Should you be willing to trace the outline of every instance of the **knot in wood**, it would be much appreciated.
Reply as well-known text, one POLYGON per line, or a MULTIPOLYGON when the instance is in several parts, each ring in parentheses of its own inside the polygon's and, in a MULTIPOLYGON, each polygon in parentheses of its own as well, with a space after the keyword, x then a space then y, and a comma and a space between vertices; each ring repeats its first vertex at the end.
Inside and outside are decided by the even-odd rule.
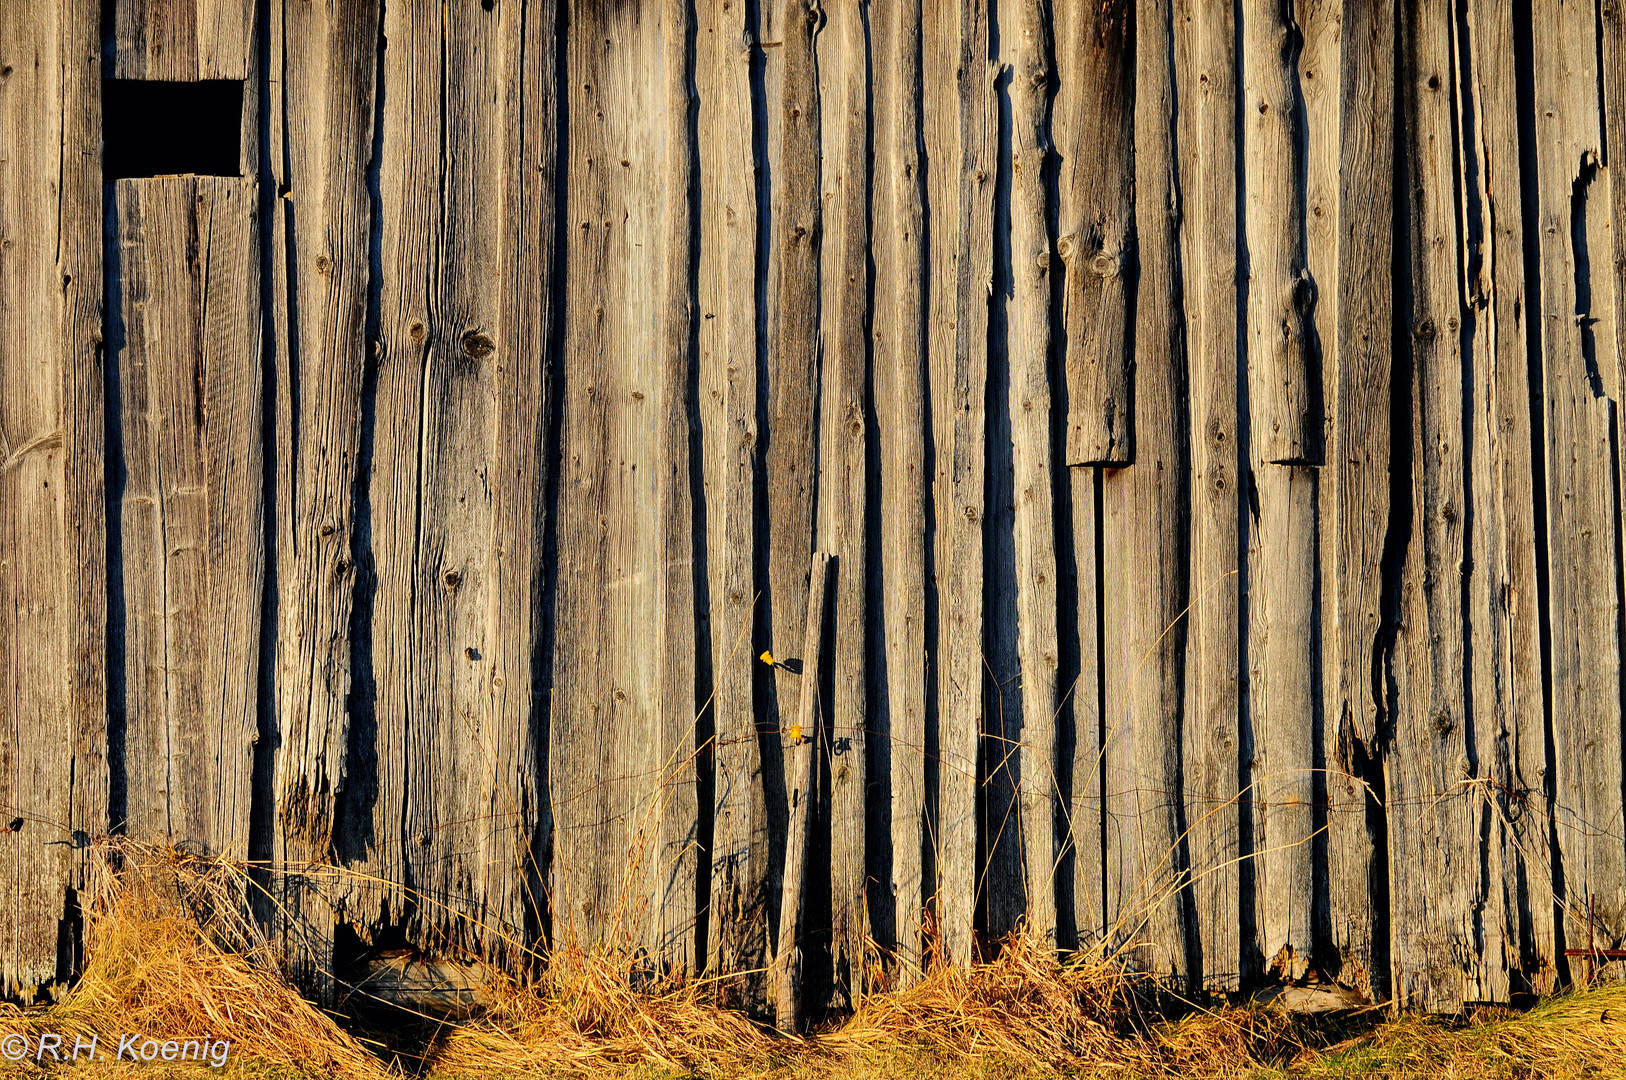
POLYGON ((423 323, 419 322, 413 322, 409 328, 409 336, 415 344, 421 344, 426 336, 426 331, 423 323))
POLYGON ((443 580, 445 585, 448 590, 455 590, 461 583, 462 578, 460 573, 456 570, 447 570, 443 576, 443 580))
POLYGON ((1091 261, 1090 265, 1092 272, 1104 279, 1116 278, 1119 271, 1119 261, 1105 250, 1097 254, 1091 261))
POLYGON ((1437 734, 1443 737, 1451 733, 1454 727, 1454 722, 1448 710, 1442 707, 1436 713, 1432 721, 1432 725, 1437 734))
POLYGON ((468 330, 462 337, 461 341, 463 350, 466 356, 473 360, 479 360, 488 356, 495 351, 495 344, 489 336, 480 330, 468 330))

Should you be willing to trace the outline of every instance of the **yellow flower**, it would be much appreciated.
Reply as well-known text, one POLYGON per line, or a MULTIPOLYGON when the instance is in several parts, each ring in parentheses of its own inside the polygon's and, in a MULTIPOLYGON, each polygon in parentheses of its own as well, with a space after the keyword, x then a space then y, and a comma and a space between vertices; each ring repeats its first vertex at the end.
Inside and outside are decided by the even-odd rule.
POLYGON ((793 724, 789 729, 789 734, 792 741, 797 742, 801 741, 802 735, 802 729, 800 724, 793 724))
POLYGON ((766 664, 772 666, 775 662, 770 650, 764 650, 760 655, 759 659, 766 664))

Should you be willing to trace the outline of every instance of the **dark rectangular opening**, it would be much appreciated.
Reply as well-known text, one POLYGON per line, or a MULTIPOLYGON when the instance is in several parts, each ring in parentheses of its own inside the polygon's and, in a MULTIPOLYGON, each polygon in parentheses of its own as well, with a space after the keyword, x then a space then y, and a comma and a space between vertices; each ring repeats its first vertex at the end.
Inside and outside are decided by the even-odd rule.
POLYGON ((104 176, 107 180, 180 174, 241 176, 240 149, 244 82, 235 80, 180 82, 109 79, 103 81, 104 176))

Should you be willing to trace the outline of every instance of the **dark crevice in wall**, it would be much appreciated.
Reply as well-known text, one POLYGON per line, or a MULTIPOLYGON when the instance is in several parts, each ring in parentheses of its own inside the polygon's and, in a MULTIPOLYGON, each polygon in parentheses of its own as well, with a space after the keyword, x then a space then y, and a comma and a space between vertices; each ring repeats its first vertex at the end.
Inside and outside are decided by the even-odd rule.
POLYGON ((554 139, 550 162, 554 183, 549 248, 552 254, 544 378, 547 385, 544 494, 545 515, 542 524, 542 581, 540 587, 541 617, 532 659, 533 709, 535 713, 539 806, 532 850, 539 904, 535 913, 538 943, 544 948, 551 944, 555 924, 552 900, 553 810, 551 799, 551 710, 557 628, 555 616, 558 585, 558 515, 564 447, 560 437, 564 399, 564 365, 557 362, 564 350, 566 281, 568 268, 568 216, 569 170, 560 166, 569 159, 569 127, 568 0, 535 0, 539 5, 554 4, 554 139))
MULTIPOLYGON (((1536 579, 1543 696, 1543 774, 1538 777, 1516 776, 1518 791, 1539 784, 1543 818, 1547 823, 1548 863, 1538 875, 1551 877, 1553 897, 1551 909, 1543 921, 1551 920, 1555 930, 1553 948, 1558 980, 1569 982, 1568 962, 1562 954, 1565 946, 1562 910, 1566 893, 1554 822, 1554 743, 1552 718, 1551 635, 1548 527, 1546 508, 1545 381, 1541 333, 1543 313, 1540 265, 1540 236, 1533 49, 1533 14, 1531 0, 1513 0, 1512 15, 1521 178, 1522 255, 1525 287, 1523 295, 1530 405, 1536 579)), ((1527 962, 1525 970, 1534 971, 1541 958, 1536 945, 1534 912, 1521 911, 1521 952, 1527 962)), ((1530 903, 1529 893, 1522 893, 1525 903, 1530 903)))
MULTIPOLYGON (((128 722, 127 657, 122 506, 128 476, 123 455, 122 394, 121 362, 125 342, 118 218, 114 197, 114 183, 103 176, 103 218, 104 302, 106 343, 104 353, 104 488, 106 529, 107 649, 107 760, 109 783, 107 812, 109 829, 116 834, 124 831, 128 813, 128 775, 126 757, 128 722)), ((115 0, 101 0, 102 65, 104 80, 113 69, 115 0)))
POLYGON ((282 306, 277 296, 276 247, 278 239, 274 225, 278 207, 270 134, 272 112, 270 27, 272 0, 257 0, 255 7, 255 62, 250 92, 257 98, 255 164, 257 180, 256 201, 259 223, 260 304, 262 341, 260 434, 262 449, 262 473, 264 576, 261 593, 257 685, 256 730, 251 777, 249 820, 249 859, 258 864, 249 874, 251 901, 257 920, 268 925, 273 915, 269 892, 270 880, 264 864, 273 857, 273 839, 276 702, 276 676, 281 560, 279 523, 283 509, 277 478, 281 464, 277 421, 279 396, 287 391, 280 383, 276 312, 282 306))
MULTIPOLYGON (((374 835, 375 808, 379 793, 377 694, 374 665, 372 629, 377 589, 377 574, 373 549, 371 487, 375 448, 379 369, 382 358, 381 326, 383 206, 381 186, 385 100, 385 3, 379 2, 374 53, 374 90, 371 138, 365 180, 369 200, 368 273, 364 320, 358 449, 350 495, 349 561, 352 569, 352 601, 349 622, 350 680, 345 705, 347 717, 344 779, 335 794, 333 856, 341 865, 362 859, 386 839, 374 835)), ((389 912, 388 917, 399 918, 400 912, 389 912)))
POLYGON ((697 804, 694 968, 697 975, 705 972, 709 948, 712 857, 715 828, 715 713, 708 538, 708 511, 704 474, 705 447, 701 422, 699 289, 702 240, 702 213, 711 209, 702 205, 699 139, 699 94, 695 84, 698 19, 688 18, 685 51, 688 116, 684 130, 691 135, 687 147, 689 184, 688 253, 689 312, 684 396, 688 427, 688 480, 692 520, 692 584, 694 599, 694 669, 696 793, 697 804))

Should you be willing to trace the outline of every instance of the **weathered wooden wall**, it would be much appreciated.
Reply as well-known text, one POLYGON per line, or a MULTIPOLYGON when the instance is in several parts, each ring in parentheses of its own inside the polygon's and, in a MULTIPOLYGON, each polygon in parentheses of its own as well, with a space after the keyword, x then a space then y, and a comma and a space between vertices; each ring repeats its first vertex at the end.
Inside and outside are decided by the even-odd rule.
POLYGON ((766 1004, 783 911, 802 912, 801 962, 821 1000, 842 1002, 865 977, 907 983, 931 959, 966 962, 1020 924, 1061 949, 1102 944, 1195 993, 1313 980, 1438 1010, 1545 989, 1569 976, 1565 948, 1626 945, 1621 402, 1626 333, 1626 17, 1612 0, 250 0, 15 0, 0 17, 0 816, 23 821, 0 842, 0 969, 12 994, 72 973, 84 848, 115 831, 271 864, 266 916, 319 990, 357 939, 514 961, 531 947, 612 941, 688 971, 737 972, 741 999, 766 1004), (245 81, 241 177, 102 177, 102 78, 245 81), (803 799, 797 705, 819 680, 815 797, 803 799), (804 646, 812 553, 833 555, 820 651, 804 646))

